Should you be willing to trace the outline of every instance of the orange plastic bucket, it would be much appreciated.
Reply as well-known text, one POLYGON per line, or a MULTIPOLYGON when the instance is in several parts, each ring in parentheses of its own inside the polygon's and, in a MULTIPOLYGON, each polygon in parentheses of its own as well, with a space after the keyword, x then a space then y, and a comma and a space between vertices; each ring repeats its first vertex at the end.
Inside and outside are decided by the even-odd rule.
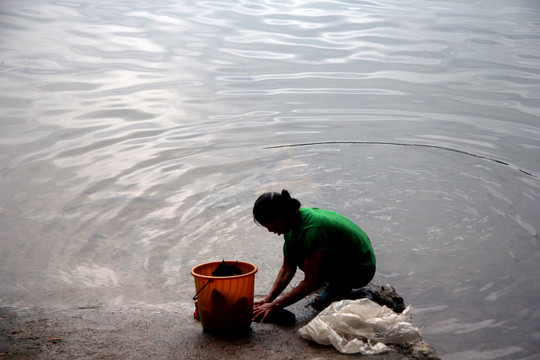
POLYGON ((234 261, 225 261, 226 264, 233 265, 242 270, 242 274, 233 276, 212 276, 212 272, 224 261, 216 261, 202 264, 195 266, 191 271, 192 276, 194 277, 198 303, 199 315, 204 330, 209 331, 240 331, 248 329, 251 325, 253 308, 255 274, 258 270, 256 266, 248 262, 234 261))

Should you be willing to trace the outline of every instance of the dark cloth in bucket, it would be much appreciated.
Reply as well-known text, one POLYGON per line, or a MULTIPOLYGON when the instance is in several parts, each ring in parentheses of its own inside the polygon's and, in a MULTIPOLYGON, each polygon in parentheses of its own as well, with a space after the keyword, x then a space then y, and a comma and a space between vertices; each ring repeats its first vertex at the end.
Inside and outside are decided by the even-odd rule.
POLYGON ((231 276, 240 275, 242 274, 242 270, 234 265, 228 264, 223 260, 223 262, 219 264, 219 266, 212 272, 212 276, 231 276))

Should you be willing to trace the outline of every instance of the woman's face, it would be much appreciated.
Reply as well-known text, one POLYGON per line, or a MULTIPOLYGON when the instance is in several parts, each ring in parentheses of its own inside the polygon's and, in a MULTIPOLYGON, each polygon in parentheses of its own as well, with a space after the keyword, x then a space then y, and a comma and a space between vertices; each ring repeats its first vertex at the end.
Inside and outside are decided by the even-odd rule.
POLYGON ((290 231, 288 224, 280 215, 274 215, 274 217, 269 221, 262 224, 270 232, 280 235, 284 234, 290 231))

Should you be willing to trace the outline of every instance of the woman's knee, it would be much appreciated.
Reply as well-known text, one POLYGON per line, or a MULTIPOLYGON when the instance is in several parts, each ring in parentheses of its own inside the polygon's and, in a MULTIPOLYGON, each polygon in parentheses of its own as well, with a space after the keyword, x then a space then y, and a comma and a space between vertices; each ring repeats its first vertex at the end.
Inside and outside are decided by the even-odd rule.
POLYGON ((374 277, 376 271, 375 267, 370 267, 362 266, 354 271, 350 282, 352 286, 352 288, 359 288, 363 287, 367 285, 371 282, 374 277))

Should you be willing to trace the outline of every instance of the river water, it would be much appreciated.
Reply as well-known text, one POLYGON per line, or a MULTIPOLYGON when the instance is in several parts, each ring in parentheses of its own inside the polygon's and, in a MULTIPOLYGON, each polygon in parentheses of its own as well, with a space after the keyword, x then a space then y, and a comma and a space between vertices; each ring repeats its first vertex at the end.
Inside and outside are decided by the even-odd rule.
POLYGON ((532 0, 458 1, 309 1, 305 0, 119 1, 3 0, 0 6, 0 298, 2 305, 41 308, 91 304, 192 309, 193 282, 189 269, 200 263, 228 258, 257 264, 256 295, 266 294, 280 265, 282 240, 252 222, 251 207, 259 193, 287 189, 305 205, 337 210, 357 222, 371 237, 379 262, 375 283, 392 284, 413 308, 414 320, 443 359, 540 359, 540 55, 540 3, 532 0))

